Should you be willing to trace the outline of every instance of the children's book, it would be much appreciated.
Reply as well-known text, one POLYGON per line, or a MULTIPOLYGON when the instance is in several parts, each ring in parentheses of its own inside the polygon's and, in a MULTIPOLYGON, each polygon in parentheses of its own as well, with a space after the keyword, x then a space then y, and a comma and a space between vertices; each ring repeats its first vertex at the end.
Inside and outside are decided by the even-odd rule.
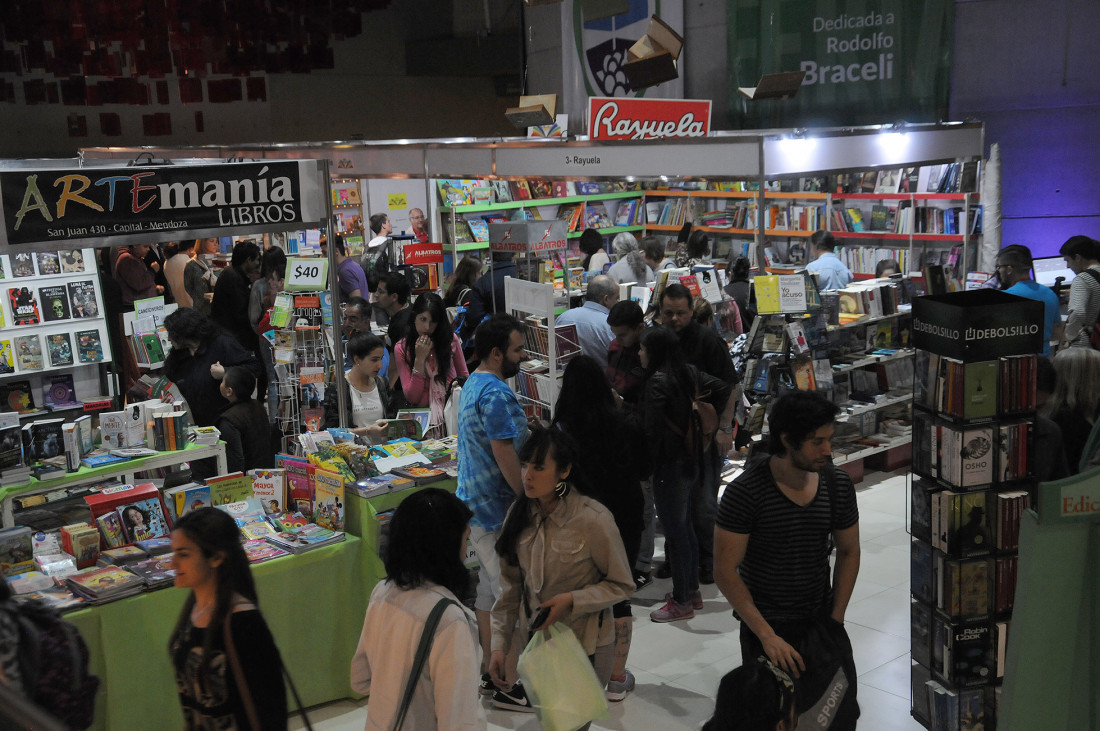
POLYGON ((18 326, 39 324, 39 315, 38 304, 31 290, 27 287, 8 289, 10 306, 12 315, 12 324, 18 326))
POLYGON ((253 497, 252 482, 250 477, 241 472, 234 472, 226 475, 209 478, 205 481, 210 490, 211 504, 215 507, 248 499, 253 497))
POLYGON ((247 540, 242 544, 249 561, 252 564, 260 563, 284 556, 290 555, 290 553, 262 539, 247 540))
POLYGON ((150 556, 154 557, 172 553, 171 539, 170 536, 164 536, 138 541, 135 545, 150 556))
POLYGON ((267 524, 265 510, 257 497, 252 496, 242 500, 221 504, 216 507, 231 516, 239 527, 243 528, 249 524, 258 523, 267 524))
POLYGON ((253 493, 261 502, 267 514, 277 514, 281 513, 286 502, 286 485, 285 468, 273 468, 271 469, 254 469, 247 472, 252 480, 253 493))
POLYGON ((313 487, 310 472, 311 465, 307 461, 291 457, 287 455, 276 455, 276 465, 281 464, 285 471, 288 493, 286 507, 309 517, 313 515, 313 487))
POLYGON ((117 507, 116 511, 121 519, 124 531, 129 543, 169 535, 169 527, 162 508, 159 496, 131 503, 117 507))
POLYGON ((315 490, 314 521, 320 526, 338 531, 343 530, 345 517, 344 504, 345 504, 344 481, 340 475, 323 469, 318 469, 315 473, 315 490))
POLYGON ((192 482, 165 491, 165 496, 173 501, 177 516, 181 517, 194 510, 204 507, 211 507, 210 490, 209 486, 192 482))
POLYGON ((147 553, 139 547, 134 545, 130 545, 109 549, 101 552, 97 564, 101 566, 115 565, 116 566, 124 566, 145 560, 149 557, 147 553))
POLYGON ((64 285, 40 287, 38 291, 40 304, 42 308, 42 315, 45 322, 57 321, 70 319, 71 315, 69 299, 67 289, 64 285))
POLYGON ((104 513, 96 518, 96 524, 102 537, 102 542, 110 549, 116 548, 124 545, 126 540, 121 520, 117 513, 104 513))
POLYGON ((67 331, 63 333, 54 333, 47 335, 47 346, 51 366, 56 367, 70 365, 74 363, 72 347, 70 334, 67 331))
POLYGON ((0 530, 0 576, 12 576, 34 569, 32 532, 28 527, 17 526, 0 530))
POLYGON ((76 523, 61 527, 61 540, 64 551, 76 559, 78 569, 88 568, 96 563, 100 550, 100 534, 96 527, 88 523, 76 523))
POLYGON ((44 366, 40 339, 38 334, 14 337, 15 355, 18 360, 20 370, 41 370, 44 366))
POLYGON ((148 588, 156 588, 173 582, 176 573, 172 566, 172 560, 170 556, 153 557, 142 560, 128 566, 129 570, 140 576, 148 588))

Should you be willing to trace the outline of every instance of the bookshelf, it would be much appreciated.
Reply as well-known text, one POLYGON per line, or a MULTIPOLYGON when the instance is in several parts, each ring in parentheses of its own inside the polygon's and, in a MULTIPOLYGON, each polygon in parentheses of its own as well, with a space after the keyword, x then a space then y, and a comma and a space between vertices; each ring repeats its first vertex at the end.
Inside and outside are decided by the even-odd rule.
POLYGON ((0 265, 3 269, 3 295, 0 299, 0 411, 19 411, 12 403, 29 393, 31 409, 20 418, 45 414, 44 391, 53 377, 72 375, 75 400, 88 399, 111 391, 104 366, 111 362, 112 355, 102 291, 94 248, 57 252, 13 253, 0 257, 0 265))
POLYGON ((343 235, 348 248, 348 255, 357 258, 362 255, 365 242, 365 217, 362 203, 363 199, 359 180, 354 178, 333 178, 331 182, 331 193, 333 217, 333 226, 337 234, 343 235))
POLYGON ((917 298, 913 307, 915 357, 911 545, 912 716, 928 729, 993 728, 997 723, 1008 650, 1007 639, 1018 631, 1013 616, 1022 546, 1021 519, 1035 496, 1035 361, 1042 344, 1042 306, 991 289, 917 298))

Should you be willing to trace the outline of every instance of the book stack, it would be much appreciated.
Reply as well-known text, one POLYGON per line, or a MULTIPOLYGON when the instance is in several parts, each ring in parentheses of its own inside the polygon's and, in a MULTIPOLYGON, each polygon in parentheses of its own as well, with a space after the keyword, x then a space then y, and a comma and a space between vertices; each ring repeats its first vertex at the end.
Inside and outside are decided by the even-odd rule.
POLYGON ((211 446, 216 444, 220 439, 220 432, 215 426, 202 426, 200 427, 190 427, 188 430, 188 438, 191 443, 200 446, 211 446))
POLYGON ((26 572, 34 569, 33 553, 33 545, 30 528, 22 526, 9 527, 11 528, 0 529, 0 576, 7 577, 26 572))
POLYGON ((0 487, 6 487, 23 484, 29 481, 31 474, 30 460, 26 458, 22 436, 22 430, 17 417, 13 417, 12 422, 7 425, 0 427, 0 487))
POLYGON ((187 444, 187 431, 188 415, 182 411, 160 411, 154 414, 153 422, 154 426, 154 448, 158 451, 177 451, 185 448, 187 444))
POLYGON ((65 612, 80 608, 84 603, 84 599, 74 595, 66 586, 53 586, 49 588, 20 594, 13 597, 16 604, 31 603, 39 603, 58 612, 65 612))
POLYGON ((345 541, 345 534, 340 531, 336 531, 310 523, 292 532, 288 531, 281 532, 266 537, 266 540, 277 547, 294 554, 298 554, 340 542, 345 541))
POLYGON ((147 588, 151 590, 170 585, 174 582, 175 572, 172 566, 172 556, 158 556, 156 557, 149 557, 131 564, 127 568, 141 578, 147 588))
POLYGON ((118 566, 88 568, 66 579, 66 585, 76 596, 80 597, 90 604, 97 605, 140 593, 145 585, 143 579, 133 572, 118 566))
POLYGON ((348 490, 363 498, 367 498, 398 491, 414 486, 415 482, 411 479, 388 473, 372 477, 361 479, 352 484, 347 486, 348 490))
POLYGON ((250 564, 256 564, 289 555, 290 553, 263 539, 258 539, 254 540, 246 540, 242 544, 250 564))

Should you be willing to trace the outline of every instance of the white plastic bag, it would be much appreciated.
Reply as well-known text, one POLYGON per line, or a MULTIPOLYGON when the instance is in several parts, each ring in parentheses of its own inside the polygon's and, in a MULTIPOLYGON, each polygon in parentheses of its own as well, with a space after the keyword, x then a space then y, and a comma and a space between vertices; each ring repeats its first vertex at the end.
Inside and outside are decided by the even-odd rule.
POLYGON ((544 631, 537 631, 519 658, 517 670, 542 728, 548 731, 575 731, 590 721, 608 719, 609 709, 604 689, 600 684, 590 661, 571 629, 559 622, 549 628, 549 639, 544 631))
POLYGON ((462 389, 462 385, 454 384, 444 404, 444 422, 446 431, 446 435, 457 435, 458 431, 458 415, 459 399, 462 389))

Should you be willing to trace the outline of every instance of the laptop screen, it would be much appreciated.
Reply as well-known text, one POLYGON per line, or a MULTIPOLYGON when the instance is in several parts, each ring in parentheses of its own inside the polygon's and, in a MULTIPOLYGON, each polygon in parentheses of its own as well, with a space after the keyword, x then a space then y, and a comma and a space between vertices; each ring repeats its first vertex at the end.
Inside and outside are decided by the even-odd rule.
POLYGON ((1054 286, 1056 278, 1060 276, 1064 278, 1064 284, 1068 285, 1073 279, 1075 275, 1073 271, 1069 269, 1063 257, 1055 257, 1037 258, 1033 260, 1034 277, 1036 282, 1045 286, 1054 286))

